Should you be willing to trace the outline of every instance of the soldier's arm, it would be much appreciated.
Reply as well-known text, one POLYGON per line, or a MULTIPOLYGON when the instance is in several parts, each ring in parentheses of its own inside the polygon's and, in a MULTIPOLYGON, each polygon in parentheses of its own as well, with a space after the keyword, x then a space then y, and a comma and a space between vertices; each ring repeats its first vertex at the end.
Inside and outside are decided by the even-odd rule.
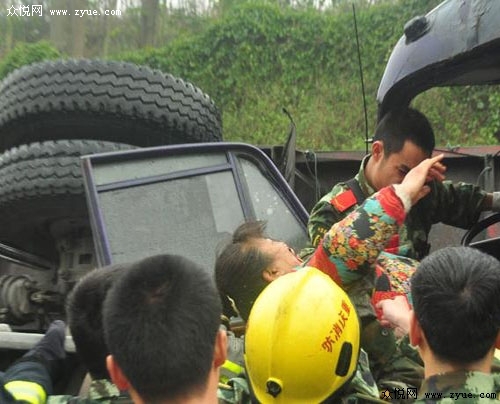
POLYGON ((436 199, 437 208, 435 211, 438 216, 435 220, 435 222, 441 221, 447 224, 464 228, 469 228, 478 220, 481 212, 490 210, 496 212, 500 212, 500 192, 487 192, 475 185, 462 182, 454 183, 447 181, 441 184, 435 183, 435 193, 438 195, 436 199))
POLYGON ((480 213, 485 210, 490 210, 492 206, 493 195, 487 193, 477 186, 462 182, 454 183, 450 181, 432 182, 432 191, 429 197, 431 200, 431 207, 428 212, 432 217, 432 223, 442 222, 449 225, 464 228, 470 228, 479 218, 480 213))

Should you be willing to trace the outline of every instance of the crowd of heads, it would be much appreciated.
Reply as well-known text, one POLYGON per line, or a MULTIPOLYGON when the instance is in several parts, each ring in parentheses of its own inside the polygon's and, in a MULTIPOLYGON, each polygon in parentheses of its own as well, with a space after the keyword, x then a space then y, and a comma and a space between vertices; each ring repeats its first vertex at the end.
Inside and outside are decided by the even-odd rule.
MULTIPOLYGON (((289 358, 272 343, 280 337, 271 333, 274 324, 286 323, 289 334, 280 336, 289 341, 309 334, 311 340, 319 336, 324 339, 314 344, 325 351, 332 347, 331 332, 345 332, 349 312, 354 319, 345 333, 341 351, 336 352, 335 362, 324 362, 330 374, 339 375, 339 385, 334 385, 321 397, 322 401, 344 385, 353 375, 359 347, 359 326, 356 315, 347 295, 326 275, 305 278, 310 269, 297 270, 302 261, 285 243, 266 237, 265 222, 252 221, 238 227, 229 241, 218 253, 215 266, 215 278, 208 272, 186 258, 173 255, 158 255, 132 263, 120 264, 92 271, 78 283, 68 301, 68 320, 77 350, 94 379, 112 379, 119 388, 129 390, 132 398, 151 403, 200 397, 216 389, 219 369, 226 357, 226 333, 220 329, 221 319, 239 316, 249 325, 246 357, 250 378, 262 401, 280 396, 290 398, 289 394, 301 394, 301 380, 302 370, 313 355, 305 349, 301 367, 292 357, 300 351, 290 347, 289 358), (308 322, 304 306, 292 303, 307 291, 309 302, 321 295, 318 279, 325 285, 333 286, 323 292, 333 301, 340 296, 333 311, 322 309, 327 319, 308 322), (290 362, 280 374, 270 374, 279 368, 263 370, 263 363, 270 363, 277 358, 290 362), (271 288, 268 284, 284 275, 298 272, 302 274, 288 277, 271 288), (343 310, 348 310, 340 325, 332 328, 343 310), (322 323, 328 328, 315 333, 322 323), (302 318, 298 323, 293 316, 302 318)), ((472 248, 460 247, 440 249, 423 260, 411 281, 414 316, 431 350, 442 361, 455 364, 465 364, 476 361, 491 352, 499 339, 500 319, 500 264, 498 260, 472 248)), ((409 141, 420 149, 422 156, 430 156, 434 147, 434 135, 428 120, 420 112, 411 109, 390 112, 379 122, 373 140, 383 147, 384 158, 400 152, 409 141)), ((318 313, 309 313, 312 319, 318 313)))
POLYGON ((69 324, 78 353, 94 379, 111 379, 122 390, 128 390, 136 402, 166 402, 201 397, 209 391, 215 392, 218 380, 218 369, 226 359, 226 335, 220 329, 222 307, 214 280, 208 272, 184 257, 173 255, 158 255, 135 262, 116 265, 94 270, 83 278, 77 285, 69 298, 68 311, 69 324))
MULTIPOLYGON (((308 334, 311 340, 329 331, 316 332, 322 324, 330 327, 342 311, 339 307, 346 307, 345 321, 349 314, 357 319, 354 308, 345 294, 337 285, 326 290, 330 295, 327 301, 341 301, 340 306, 319 310, 329 320, 322 322, 304 312, 306 304, 293 304, 294 299, 314 300, 321 292, 317 282, 335 284, 325 275, 306 278, 309 268, 303 269, 268 288, 269 281, 264 280, 263 271, 271 265, 275 257, 266 255, 257 246, 256 240, 265 239, 265 222, 251 222, 240 227, 218 257, 215 274, 216 282, 208 272, 188 259, 173 255, 154 256, 133 263, 121 264, 94 270, 83 278, 75 287, 68 302, 69 325, 79 352, 93 379, 110 378, 121 389, 128 390, 144 402, 159 402, 199 396, 216 390, 219 368, 226 359, 226 335, 220 328, 223 311, 220 296, 230 297, 235 313, 242 313, 249 326, 246 358, 250 380, 255 384, 253 388, 265 403, 268 398, 300 393, 288 387, 297 381, 293 376, 294 368, 275 366, 262 370, 265 363, 286 363, 287 354, 268 349, 278 337, 271 332, 274 324, 285 323, 282 345, 308 334), (313 325, 306 321, 307 317, 314 318, 313 325), (294 316, 301 321, 292 322, 294 316)), ((471 247, 449 247, 437 251, 425 258, 412 278, 411 289, 413 300, 414 315, 430 348, 439 359, 447 363, 466 365, 485 357, 498 340, 500 325, 500 261, 471 247)), ((337 378, 343 386, 352 377, 359 348, 359 324, 355 321, 343 341, 349 352, 336 352, 337 361, 325 363, 331 370, 340 372, 337 378), (350 359, 340 360, 343 354, 350 359)), ((296 370, 299 374, 311 356, 304 348, 306 358, 296 370)), ((292 356, 300 356, 300 350, 290 348, 291 363, 297 363, 292 356)), ((314 342, 328 352, 329 340, 314 342)), ((323 399, 339 390, 340 386, 332 385, 323 399)), ((270 398, 270 402, 281 402, 270 398)))

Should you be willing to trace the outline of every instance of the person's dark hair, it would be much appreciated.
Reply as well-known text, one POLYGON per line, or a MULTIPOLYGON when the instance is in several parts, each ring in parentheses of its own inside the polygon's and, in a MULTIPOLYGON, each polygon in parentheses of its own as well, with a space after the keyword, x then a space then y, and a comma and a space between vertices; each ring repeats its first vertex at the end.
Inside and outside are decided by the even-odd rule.
POLYGON ((422 113, 415 109, 409 107, 394 109, 384 115, 377 125, 373 139, 375 141, 379 140, 383 141, 385 157, 387 157, 402 150, 406 140, 410 141, 423 150, 430 156, 435 146, 435 138, 433 130, 429 121, 422 113))
POLYGON ((213 279, 205 270, 186 258, 174 255, 158 255, 128 264, 128 267, 108 292, 103 312, 106 340, 111 353, 120 368, 138 394, 147 402, 156 402, 164 400, 173 400, 201 392, 206 388, 208 377, 213 361, 216 338, 220 325, 221 311, 221 303, 213 279))
POLYGON ((252 240, 263 238, 266 224, 264 221, 252 221, 244 223, 237 228, 230 241, 217 256, 215 266, 215 275, 217 287, 224 303, 224 315, 229 317, 235 314, 229 299, 233 300, 239 314, 243 320, 247 320, 254 301, 267 284, 261 273, 272 263, 273 258, 263 253, 253 244, 252 240))
POLYGON ((414 311, 432 351, 441 360, 456 364, 466 364, 482 359, 493 346, 500 327, 500 261, 493 257, 471 247, 448 247, 436 251, 422 260, 411 281, 411 289, 414 311))
POLYGON ((93 270, 80 279, 73 289, 67 300, 66 312, 69 326, 76 349, 78 355, 94 380, 99 379, 109 379, 109 375, 106 367, 106 358, 109 353, 105 340, 102 319, 102 309, 105 297, 114 280, 121 271, 122 267, 118 265, 93 270))

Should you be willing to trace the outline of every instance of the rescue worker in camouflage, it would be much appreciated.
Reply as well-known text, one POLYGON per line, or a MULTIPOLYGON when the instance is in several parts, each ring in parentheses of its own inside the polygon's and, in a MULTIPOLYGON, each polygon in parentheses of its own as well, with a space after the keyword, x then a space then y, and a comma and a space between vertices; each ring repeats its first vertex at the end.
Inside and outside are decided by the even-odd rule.
MULTIPOLYGON (((351 187, 345 182, 337 183, 312 209, 308 223, 309 236, 313 247, 317 246, 331 226, 342 219, 359 205, 358 199, 364 199, 385 186, 400 183, 408 172, 426 158, 431 157, 435 144, 434 133, 428 120, 423 114, 411 108, 390 111, 382 119, 377 126, 374 136, 370 154, 364 158, 351 187)), ((476 223, 481 212, 493 209, 500 210, 500 202, 498 193, 487 193, 475 185, 448 181, 431 181, 431 193, 417 203, 406 218, 405 223, 387 246, 386 250, 392 253, 420 260, 429 253, 428 235, 432 225, 439 222, 466 229, 476 223)), ((300 255, 307 256, 312 249, 305 249, 300 255)))
POLYGON ((405 300, 382 302, 384 318, 394 326, 408 331, 411 341, 419 350, 425 365, 425 379, 418 391, 418 403, 478 403, 498 401, 500 390, 500 373, 491 371, 495 348, 500 348, 500 261, 485 253, 470 247, 449 247, 435 251, 423 260, 411 281, 412 311, 405 300))
MULTIPOLYGON (((435 144, 434 133, 428 120, 423 114, 411 107, 388 112, 377 125, 370 154, 363 159, 359 172, 353 180, 336 184, 312 209, 308 224, 309 235, 313 248, 305 248, 300 254, 302 258, 308 257, 334 223, 338 222, 356 209, 361 201, 385 186, 400 183, 410 170, 432 154, 435 144)), ((414 259, 421 259, 429 253, 428 235, 432 225, 439 222, 468 229, 477 221, 482 211, 491 209, 500 210, 500 193, 487 193, 475 185, 445 181, 430 181, 431 192, 412 208, 399 230, 386 245, 387 252, 414 259)), ((362 291, 372 288, 383 298, 383 293, 390 292, 394 284, 407 282, 408 274, 401 274, 401 280, 394 276, 389 283, 384 275, 371 282, 365 278, 366 285, 356 285, 360 292, 351 291, 350 295, 360 313, 364 325, 362 343, 370 358, 370 363, 377 378, 394 379, 400 374, 413 371, 405 364, 407 355, 399 356, 398 352, 400 343, 390 330, 382 328, 376 320, 378 314, 372 306, 373 298, 362 291)), ((411 357, 411 349, 403 348, 411 357)), ((416 377, 421 372, 415 367, 416 377)))
POLYGON ((122 272, 121 266, 110 266, 96 269, 88 273, 76 284, 68 298, 67 311, 68 324, 74 341, 77 353, 81 361, 88 371, 91 380, 87 391, 80 397, 74 397, 69 395, 49 396, 47 404, 61 404, 70 403, 93 404, 132 403, 128 394, 119 390, 111 381, 106 366, 106 358, 109 352, 105 342, 102 320, 102 306, 107 293, 112 284, 122 272))
MULTIPOLYGON (((264 234, 264 223, 260 222, 245 223, 237 229, 230 242, 217 257, 215 270, 217 285, 222 298, 225 302, 225 315, 230 316, 235 314, 233 307, 246 322, 254 301, 268 283, 303 266, 310 266, 320 269, 346 290, 348 294, 356 299, 360 293, 367 294, 371 293, 371 288, 350 289, 351 285, 362 284, 368 277, 370 285, 376 276, 374 266, 389 239, 397 232, 411 206, 430 191, 429 187, 424 185, 428 175, 442 181, 444 167, 439 162, 443 156, 441 155, 423 162, 410 173, 401 184, 387 187, 372 196, 341 222, 334 224, 323 239, 322 245, 318 247, 308 261, 302 262, 293 251, 285 243, 267 238, 264 234)), ((394 255, 385 254, 384 263, 388 274, 397 273, 413 273, 417 262, 410 259, 404 262, 394 255)), ((423 368, 406 356, 411 375, 411 382, 413 386, 419 385, 423 376, 423 368), (415 368, 420 368, 420 375, 415 376, 415 368)), ((388 366, 392 366, 394 358, 401 360, 402 355, 396 355, 392 351, 380 355, 387 355, 388 366)), ((365 387, 373 392, 373 386, 365 383, 365 387)), ((404 369, 400 363, 397 368, 404 369)), ((394 344, 394 350, 400 348, 394 344)))

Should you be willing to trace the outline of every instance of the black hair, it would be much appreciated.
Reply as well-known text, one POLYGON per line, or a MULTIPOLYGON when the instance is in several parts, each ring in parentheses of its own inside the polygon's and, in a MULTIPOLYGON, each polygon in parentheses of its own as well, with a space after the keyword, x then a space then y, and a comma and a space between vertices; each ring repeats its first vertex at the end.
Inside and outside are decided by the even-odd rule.
POLYGON ((273 262, 273 258, 263 253, 251 241, 265 237, 264 233, 266 225, 265 221, 252 221, 241 224, 235 231, 231 240, 216 257, 215 271, 216 283, 224 305, 224 315, 228 317, 239 314, 243 320, 247 320, 254 301, 267 284, 262 275, 263 271, 273 262), (233 312, 230 299, 234 302, 238 313, 233 312))
POLYGON ((411 281, 411 288, 414 312, 432 351, 441 360, 456 364, 466 364, 482 359, 493 346, 500 327, 500 261, 485 253, 470 247, 448 247, 436 251, 422 260, 411 281))
POLYGON ((114 280, 123 268, 119 265, 93 269, 79 280, 68 297, 66 309, 68 324, 75 346, 78 355, 94 380, 99 379, 109 379, 109 375, 106 367, 106 358, 109 353, 105 340, 102 319, 102 309, 106 295, 114 280))
POLYGON ((390 111, 384 115, 377 125, 373 139, 375 141, 379 140, 383 142, 385 156, 387 157, 402 150, 406 141, 410 141, 423 150, 430 157, 435 146, 435 138, 433 130, 430 123, 424 114, 413 108, 408 107, 406 108, 397 108, 390 111))
POLYGON ((164 400, 173 400, 203 391, 206 387, 210 370, 212 366, 216 339, 220 324, 221 304, 213 279, 205 270, 186 258, 174 255, 157 255, 130 264, 110 290, 106 299, 103 314, 106 338, 110 351, 119 367, 142 399, 148 402, 158 402, 164 400))

